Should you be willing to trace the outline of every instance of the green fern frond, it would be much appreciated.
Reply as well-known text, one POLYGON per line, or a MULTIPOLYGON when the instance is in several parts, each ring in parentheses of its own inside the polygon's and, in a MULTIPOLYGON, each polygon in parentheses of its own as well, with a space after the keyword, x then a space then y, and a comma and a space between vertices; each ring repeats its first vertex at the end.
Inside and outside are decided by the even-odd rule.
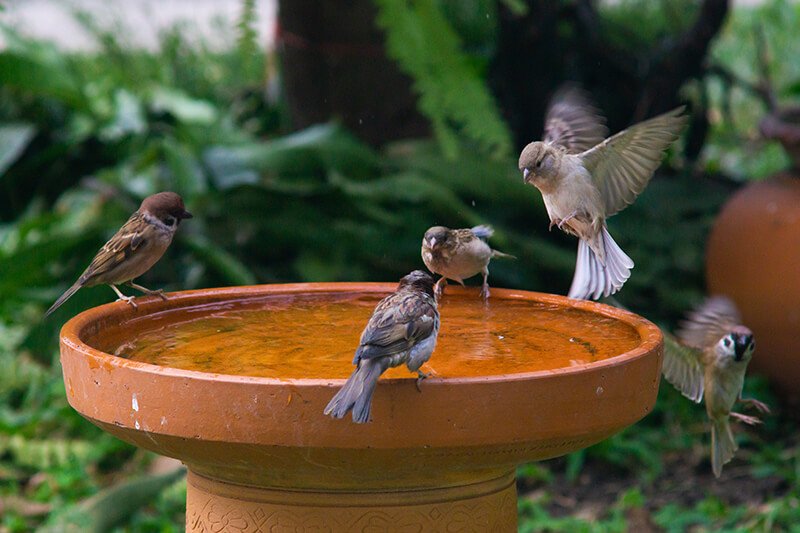
POLYGON ((379 10, 377 22, 386 31, 388 53, 414 81, 414 87, 419 96, 419 110, 430 120, 433 131, 445 154, 452 159, 458 155, 460 138, 464 138, 476 144, 480 150, 493 156, 507 156, 511 150, 511 136, 486 85, 466 54, 461 49, 460 39, 434 0, 376 0, 379 10))

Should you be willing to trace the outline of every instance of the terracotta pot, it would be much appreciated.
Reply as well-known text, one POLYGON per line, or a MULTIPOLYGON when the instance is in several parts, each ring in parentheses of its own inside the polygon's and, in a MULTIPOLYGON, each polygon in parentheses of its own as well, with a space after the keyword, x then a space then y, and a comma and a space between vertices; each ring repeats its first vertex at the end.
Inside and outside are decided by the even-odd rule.
MULTIPOLYGON (((525 300, 565 308, 579 320, 610 318, 628 326, 634 348, 609 359, 552 370, 463 378, 429 378, 418 393, 413 379, 381 379, 375 394, 372 423, 359 425, 322 416, 323 410, 343 379, 273 379, 206 373, 152 365, 115 357, 92 347, 102 346, 105 333, 123 325, 133 336, 142 326, 142 317, 165 311, 191 308, 192 313, 210 313, 224 305, 228 309, 259 299, 316 293, 323 299, 346 293, 382 295, 394 289, 396 284, 322 283, 225 288, 175 293, 165 303, 156 298, 141 298, 138 311, 118 302, 88 310, 69 321, 61 332, 61 360, 69 402, 77 411, 104 430, 130 443, 183 461, 189 468, 186 525, 188 531, 381 531, 391 528, 417 531, 450 530, 516 531, 517 509, 514 469, 521 463, 558 456, 594 444, 644 417, 654 405, 659 383, 663 343, 659 328, 635 315, 606 305, 529 292, 493 289, 490 306, 495 309, 525 300)), ((446 299, 468 295, 480 306, 476 292, 449 286, 446 299)), ((520 336, 534 336, 535 325, 521 321, 520 336)), ((536 351, 513 354, 522 361, 538 357, 536 351)), ((440 348, 461 338, 440 338, 440 348)))
POLYGON ((794 404, 800 403, 800 351, 798 347, 798 334, 800 330, 800 179, 793 174, 783 173, 761 182, 751 184, 741 189, 727 202, 714 225, 707 245, 706 266, 709 293, 729 295, 741 310, 745 324, 753 330, 756 338, 756 351, 750 366, 752 371, 766 375, 786 400, 794 404))

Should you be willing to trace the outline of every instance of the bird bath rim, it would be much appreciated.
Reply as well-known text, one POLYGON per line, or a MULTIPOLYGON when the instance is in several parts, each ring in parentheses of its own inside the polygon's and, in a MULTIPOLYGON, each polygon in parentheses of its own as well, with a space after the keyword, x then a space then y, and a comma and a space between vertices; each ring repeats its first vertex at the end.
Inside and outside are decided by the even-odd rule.
MULTIPOLYGON (((107 328, 137 322, 135 317, 188 308, 202 309, 230 302, 248 302, 283 294, 388 294, 396 283, 312 283, 203 289, 170 294, 167 302, 155 297, 137 299, 137 311, 120 301, 87 310, 65 323, 61 333, 61 360, 68 401, 77 411, 105 431, 136 446, 179 459, 188 466, 186 529, 191 532, 222 530, 222 517, 235 517, 248 532, 282 526, 294 531, 325 527, 331 531, 358 531, 395 524, 413 525, 419 530, 444 530, 458 524, 477 524, 480 530, 510 532, 517 531, 515 470, 518 464, 555 457, 596 443, 650 414, 657 395, 663 347, 661 331, 650 322, 631 313, 602 304, 525 291, 494 289, 489 305, 500 305, 504 299, 521 299, 593 313, 621 321, 636 332, 639 344, 624 353, 591 363, 555 369, 471 377, 429 378, 418 393, 412 378, 381 379, 373 408, 373 422, 360 425, 323 416, 322 410, 344 379, 301 378, 287 379, 211 373, 155 365, 108 354, 83 342, 107 328)), ((482 305, 477 288, 448 287, 446 296, 475 297, 475 305, 482 305)))
MULTIPOLYGON (((60 332, 61 343, 94 359, 97 364, 124 367, 171 377, 231 383, 257 383, 265 385, 285 385, 317 387, 323 385, 343 386, 346 378, 276 378, 230 374, 183 369, 137 361, 105 352, 90 345, 82 339, 86 327, 100 320, 112 320, 119 317, 121 322, 133 323, 142 318, 169 312, 175 309, 201 309, 216 306, 229 301, 255 301, 276 295, 356 293, 369 294, 388 294, 396 288, 396 283, 378 282, 309 282, 208 288, 168 293, 167 302, 154 295, 136 298, 137 310, 122 301, 115 301, 85 310, 66 322, 60 332), (128 318, 124 315, 142 315, 128 318), (193 299, 201 303, 190 304, 193 299), (151 307, 155 312, 147 313, 151 307)), ((425 380, 425 386, 433 386, 445 382, 453 385, 534 379, 559 374, 579 374, 619 365, 647 354, 658 348, 662 342, 662 333, 655 324, 631 312, 599 302, 575 299, 553 294, 513 289, 493 288, 488 305, 492 305, 492 301, 507 299, 533 300, 540 303, 572 308, 619 320, 636 331, 642 341, 636 347, 624 353, 594 362, 543 370, 476 376, 446 377, 431 377, 425 380)), ((476 305, 482 305, 475 288, 448 286, 447 293, 451 295, 475 292, 476 305)), ((381 378, 382 383, 396 383, 416 379, 410 378, 381 378)))

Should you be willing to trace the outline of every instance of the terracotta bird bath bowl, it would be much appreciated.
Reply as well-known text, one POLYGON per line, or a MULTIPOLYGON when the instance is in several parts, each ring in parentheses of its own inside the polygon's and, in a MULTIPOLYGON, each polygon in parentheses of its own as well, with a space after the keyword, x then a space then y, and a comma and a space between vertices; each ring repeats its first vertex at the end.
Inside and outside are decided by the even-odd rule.
POLYGON ((136 310, 119 301, 91 309, 70 320, 61 332, 61 359, 69 402, 77 411, 104 430, 132 444, 182 461, 188 466, 187 531, 517 531, 515 468, 522 463, 559 456, 595 444, 649 414, 656 398, 661 367, 662 337, 658 327, 633 314, 600 304, 531 292, 495 289, 487 306, 478 297, 477 290, 449 286, 440 306, 442 326, 436 351, 423 370, 434 374, 417 389, 414 376, 402 367, 386 372, 375 391, 371 423, 360 425, 323 416, 323 409, 351 371, 351 359, 361 331, 377 301, 396 287, 394 283, 319 283, 226 288, 173 293, 167 302, 156 298, 140 299, 136 310))

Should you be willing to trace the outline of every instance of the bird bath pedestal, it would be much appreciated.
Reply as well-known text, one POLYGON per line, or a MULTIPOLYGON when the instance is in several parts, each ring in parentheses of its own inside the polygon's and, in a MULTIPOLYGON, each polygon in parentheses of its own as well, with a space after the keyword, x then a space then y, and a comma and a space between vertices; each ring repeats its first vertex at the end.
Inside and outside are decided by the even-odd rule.
POLYGON ((323 416, 323 409, 352 369, 350 362, 362 328, 377 300, 394 289, 396 284, 322 283, 211 289, 170 294, 168 302, 153 297, 138 299, 138 310, 118 302, 87 310, 66 323, 61 333, 61 361, 70 405, 100 428, 132 444, 183 461, 188 467, 186 531, 516 531, 517 513, 515 470, 519 464, 558 456, 595 444, 649 414, 656 398, 661 367, 662 337, 657 327, 636 315, 600 304, 531 292, 495 289, 486 307, 473 290, 449 286, 440 306, 443 326, 428 369, 435 374, 415 388, 415 377, 401 367, 386 372, 374 394, 371 423, 360 425, 323 416), (135 360, 147 341, 159 365, 135 360), (207 365, 206 372, 184 368, 189 352, 192 365, 207 365), (230 370, 240 364, 246 376, 230 370))

